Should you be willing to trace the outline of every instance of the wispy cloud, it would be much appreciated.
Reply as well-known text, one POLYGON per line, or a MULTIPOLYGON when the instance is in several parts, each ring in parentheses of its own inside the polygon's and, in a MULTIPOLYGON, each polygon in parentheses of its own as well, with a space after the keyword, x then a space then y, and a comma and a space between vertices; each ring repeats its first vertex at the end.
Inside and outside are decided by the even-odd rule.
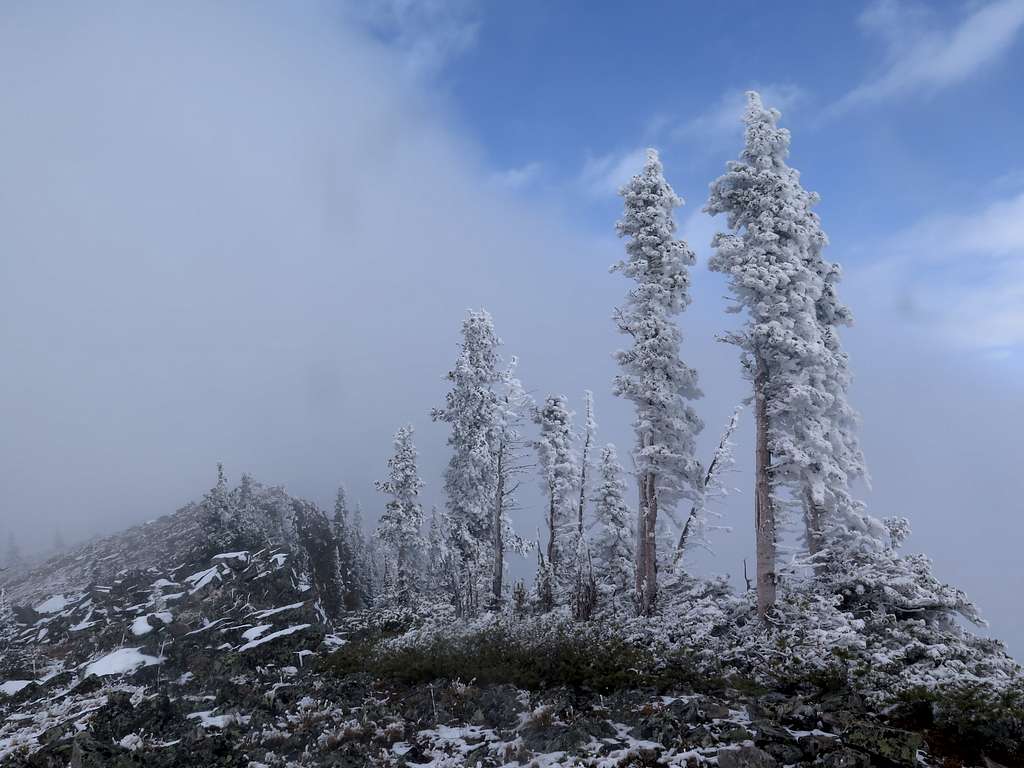
POLYGON ((1024 191, 993 202, 983 209, 968 214, 952 214, 926 219, 894 237, 886 246, 886 259, 877 265, 870 279, 877 289, 889 283, 896 292, 894 299, 903 315, 956 344, 985 351, 1005 353, 1024 346, 1024 191))
POLYGON ((1013 44, 1024 26, 1024 0, 994 0, 976 7, 953 28, 942 28, 927 7, 898 0, 878 0, 860 16, 860 24, 865 33, 881 39, 886 49, 886 62, 880 73, 853 89, 831 107, 828 113, 833 116, 855 107, 878 103, 897 96, 916 91, 928 94, 965 81, 1002 56, 1013 44))
POLYGON ((605 197, 611 194, 616 194, 620 188, 642 169, 646 155, 646 149, 642 147, 598 156, 587 156, 579 178, 584 190, 596 197, 605 197))
MULTIPOLYGON (((722 94, 718 101, 705 111, 676 125, 670 132, 673 140, 699 143, 701 147, 717 149, 727 146, 734 149, 737 137, 742 132, 742 118, 746 105, 746 89, 731 89, 722 94)), ((761 93, 765 104, 785 112, 791 110, 806 98, 805 90, 790 82, 751 87, 761 93)))
POLYGON ((521 190, 531 185, 536 181, 542 170, 542 165, 538 162, 530 162, 520 167, 512 168, 497 172, 492 175, 492 182, 497 186, 512 190, 521 190))
POLYGON ((406 69, 414 76, 432 76, 453 59, 471 49, 477 42, 481 13, 480 4, 475 0, 373 0, 347 6, 356 20, 362 23, 375 35, 403 54, 406 69))

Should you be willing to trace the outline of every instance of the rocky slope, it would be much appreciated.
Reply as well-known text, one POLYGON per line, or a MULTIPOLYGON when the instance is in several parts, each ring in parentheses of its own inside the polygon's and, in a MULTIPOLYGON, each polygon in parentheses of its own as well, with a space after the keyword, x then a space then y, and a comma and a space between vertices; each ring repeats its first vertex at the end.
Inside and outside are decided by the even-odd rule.
MULTIPOLYGON (((329 618, 307 557, 289 547, 267 547, 254 551, 210 552, 199 508, 192 507, 17 574, 6 574, 8 595, 16 606, 13 637, 0 660, 0 762, 5 766, 234 766, 256 768, 267 766, 701 766, 896 766, 1013 763, 1021 754, 1000 746, 987 753, 973 730, 958 744, 955 728, 937 722, 932 705, 910 701, 880 713, 847 685, 830 679, 769 691, 733 681, 664 676, 657 681, 625 678, 568 685, 558 677, 558 659, 549 660, 543 681, 478 681, 443 672, 431 677, 433 658, 388 669, 375 662, 375 645, 397 634, 410 617, 379 609, 329 618)), ((627 668, 632 660, 612 654, 588 661, 573 657, 567 664, 627 668)))

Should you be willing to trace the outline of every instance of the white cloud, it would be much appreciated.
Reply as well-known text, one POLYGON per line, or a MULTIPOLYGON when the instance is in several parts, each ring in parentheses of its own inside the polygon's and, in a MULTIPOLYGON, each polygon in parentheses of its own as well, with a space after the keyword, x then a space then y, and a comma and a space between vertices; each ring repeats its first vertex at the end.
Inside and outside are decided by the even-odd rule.
MULTIPOLYGON (((702 147, 716 150, 726 146, 733 147, 742 131, 742 119, 746 105, 746 89, 730 89, 724 93, 712 107, 700 114, 676 126, 671 133, 672 139, 697 143, 702 147)), ((784 112, 791 110, 806 98, 806 94, 798 85, 785 83, 752 87, 760 93, 765 104, 784 112)))
POLYGON ((451 60, 471 49, 476 44, 480 25, 480 6, 477 0, 373 0, 369 2, 351 4, 346 7, 356 21, 363 23, 369 30, 403 54, 405 67, 410 74, 418 77, 434 75, 451 60))
POLYGON ((492 180, 497 186, 512 190, 520 190, 531 185, 541 173, 542 165, 538 162, 530 162, 520 167, 508 169, 492 174, 492 180))
POLYGON ((885 261, 876 264, 868 279, 877 290, 888 284, 896 294, 892 297, 904 316, 955 344, 990 352, 1004 352, 1024 345, 1024 196, 1023 192, 1009 198, 995 201, 981 210, 967 214, 954 214, 926 219, 899 234, 889 242, 885 261))
POLYGON ((646 158, 646 148, 638 148, 595 157, 587 156, 580 177, 580 182, 587 192, 596 197, 603 197, 617 194, 619 189, 641 170, 646 158))
POLYGON ((932 14, 924 7, 894 0, 880 0, 867 9, 860 19, 861 27, 869 34, 881 38, 886 47, 886 65, 881 73, 850 91, 828 111, 834 115, 853 107, 880 102, 915 90, 927 94, 965 81, 1002 56, 1014 43, 1024 24, 1024 0, 993 0, 977 7, 953 29, 938 29, 932 14))

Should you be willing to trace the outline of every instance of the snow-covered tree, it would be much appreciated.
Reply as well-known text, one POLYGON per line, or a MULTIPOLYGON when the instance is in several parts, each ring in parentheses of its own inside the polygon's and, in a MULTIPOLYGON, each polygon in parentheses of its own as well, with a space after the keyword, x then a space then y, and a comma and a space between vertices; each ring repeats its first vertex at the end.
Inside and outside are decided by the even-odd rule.
POLYGON ((599 589, 607 594, 620 595, 631 589, 635 582, 635 560, 633 530, 629 508, 624 498, 626 484, 614 445, 609 443, 602 449, 598 466, 598 486, 594 495, 594 524, 592 529, 593 555, 599 589))
POLYGON ((298 499, 292 499, 292 516, 300 557, 306 562, 311 580, 319 601, 319 607, 327 617, 336 618, 345 608, 345 590, 338 558, 338 552, 331 524, 325 513, 313 503, 298 499))
POLYGON ((332 531, 338 555, 339 576, 343 585, 345 606, 349 611, 360 607, 362 602, 360 594, 358 574, 358 566, 353 545, 353 534, 348 505, 346 492, 343 486, 339 486, 336 495, 332 525, 332 531))
POLYGON ((374 567, 371 546, 372 539, 367 538, 361 502, 357 499, 352 506, 350 532, 350 545, 352 550, 356 581, 359 596, 364 605, 368 605, 372 602, 377 586, 374 580, 374 567))
POLYGON ((688 267, 694 263, 694 255, 685 242, 675 237, 676 227, 673 210, 683 203, 665 180, 657 152, 649 149, 644 169, 619 191, 624 200, 624 215, 617 225, 618 235, 627 238, 627 258, 612 267, 634 281, 625 306, 614 313, 620 330, 632 339, 632 346, 616 354, 621 370, 614 383, 614 393, 634 402, 636 446, 634 456, 639 487, 636 584, 639 610, 643 615, 654 611, 657 594, 657 535, 659 510, 671 511, 680 499, 699 499, 703 470, 695 455, 695 438, 703 425, 688 401, 700 397, 696 372, 680 358, 681 333, 675 318, 690 304, 688 267))
POLYGON ((454 547, 461 560, 460 568, 472 611, 476 602, 477 580, 482 577, 493 551, 494 525, 494 504, 497 482, 495 448, 499 406, 496 389, 502 377, 501 361, 498 351, 500 341, 495 332, 491 316, 485 310, 471 311, 462 326, 462 346, 454 367, 446 376, 453 386, 447 394, 445 407, 432 411, 433 419, 447 423, 452 427, 448 442, 453 451, 445 477, 445 486, 448 502, 450 531, 454 547))
POLYGON ((518 360, 514 357, 502 375, 498 391, 495 431, 495 469, 496 479, 493 506, 492 535, 492 600, 495 605, 502 603, 505 553, 508 548, 523 554, 529 549, 512 528, 509 513, 515 505, 515 494, 518 488, 517 476, 526 470, 522 454, 527 445, 522 430, 526 414, 532 403, 532 398, 527 394, 515 373, 518 360))
POLYGON ((568 409, 566 398, 561 395, 549 395, 542 406, 535 413, 535 420, 541 431, 535 443, 542 480, 542 486, 547 496, 546 522, 548 531, 548 541, 546 551, 546 564, 552 573, 556 587, 561 587, 572 574, 572 563, 567 562, 576 552, 576 487, 579 477, 578 462, 573 448, 572 427, 572 412, 568 409))
POLYGON ((725 213, 731 232, 715 235, 710 267, 729 276, 737 311, 747 310, 745 331, 731 338, 744 350, 744 366, 753 379, 756 430, 755 473, 758 609, 763 616, 775 603, 777 582, 777 514, 783 505, 777 494, 784 488, 796 502, 804 504, 808 546, 814 554, 820 550, 824 516, 849 531, 851 525, 864 533, 880 528, 859 512, 848 491, 851 478, 864 471, 852 426, 856 417, 845 402, 846 364, 832 326, 848 320, 848 312, 836 301, 834 284, 839 272, 820 255, 828 241, 812 208, 819 198, 801 187, 798 172, 786 165, 790 134, 777 126, 779 112, 764 107, 758 94, 750 92, 745 117, 745 146, 738 161, 728 163, 727 172, 713 183, 706 211, 713 214, 725 213))
POLYGON ((417 460, 417 451, 413 441, 413 426, 405 425, 398 430, 394 439, 394 453, 388 461, 389 475, 388 480, 376 482, 376 488, 390 497, 379 523, 378 537, 391 548, 395 557, 395 570, 399 594, 406 597, 414 582, 415 558, 421 544, 421 529, 424 521, 422 507, 417 497, 424 484, 418 475, 417 460))

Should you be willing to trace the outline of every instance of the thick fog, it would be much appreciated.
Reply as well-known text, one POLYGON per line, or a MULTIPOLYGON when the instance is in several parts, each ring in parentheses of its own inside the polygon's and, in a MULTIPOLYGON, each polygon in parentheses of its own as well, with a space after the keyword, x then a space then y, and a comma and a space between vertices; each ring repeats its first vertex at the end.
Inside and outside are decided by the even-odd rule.
MULTIPOLYGON (((606 269, 621 253, 610 219, 604 232, 583 228, 561 210, 507 190, 447 109, 444 98, 410 71, 407 61, 330 5, 234 6, 230 4, 73 4, 45 9, 26 3, 6 6, 0 24, 0 471, 0 537, 12 531, 25 552, 45 552, 57 532, 73 543, 172 511, 211 486, 219 460, 234 480, 244 471, 326 505, 343 482, 373 521, 383 503, 372 482, 384 476, 393 433, 405 421, 415 424, 428 503, 441 504, 446 431, 428 416, 444 400, 444 375, 457 350, 459 323, 468 308, 487 307, 532 393, 566 393, 579 411, 585 387, 595 391, 601 440, 629 448, 629 408, 609 394, 618 338, 609 316, 627 284, 606 269)), ((930 553, 940 575, 966 588, 1019 659, 1024 653, 1024 617, 1021 613, 1024 475, 1019 468, 1024 415, 1018 369, 925 342, 893 304, 894 286, 850 264, 844 294, 861 322, 845 336, 857 379, 853 396, 864 417, 864 443, 875 484, 866 498, 874 515, 907 515, 915 528, 907 547, 930 553)), ((684 317, 686 359, 701 371, 705 453, 745 391, 734 350, 713 338, 726 324, 722 281, 701 266, 694 271, 694 304, 684 317)), ((734 531, 716 536, 715 554, 696 557, 699 568, 737 575, 752 552, 749 419, 737 435, 739 463, 730 483, 741 489, 721 508, 734 531)), ((519 531, 532 535, 542 517, 526 493, 519 531)), ((709 229, 700 223, 692 244, 706 257, 709 229)))

